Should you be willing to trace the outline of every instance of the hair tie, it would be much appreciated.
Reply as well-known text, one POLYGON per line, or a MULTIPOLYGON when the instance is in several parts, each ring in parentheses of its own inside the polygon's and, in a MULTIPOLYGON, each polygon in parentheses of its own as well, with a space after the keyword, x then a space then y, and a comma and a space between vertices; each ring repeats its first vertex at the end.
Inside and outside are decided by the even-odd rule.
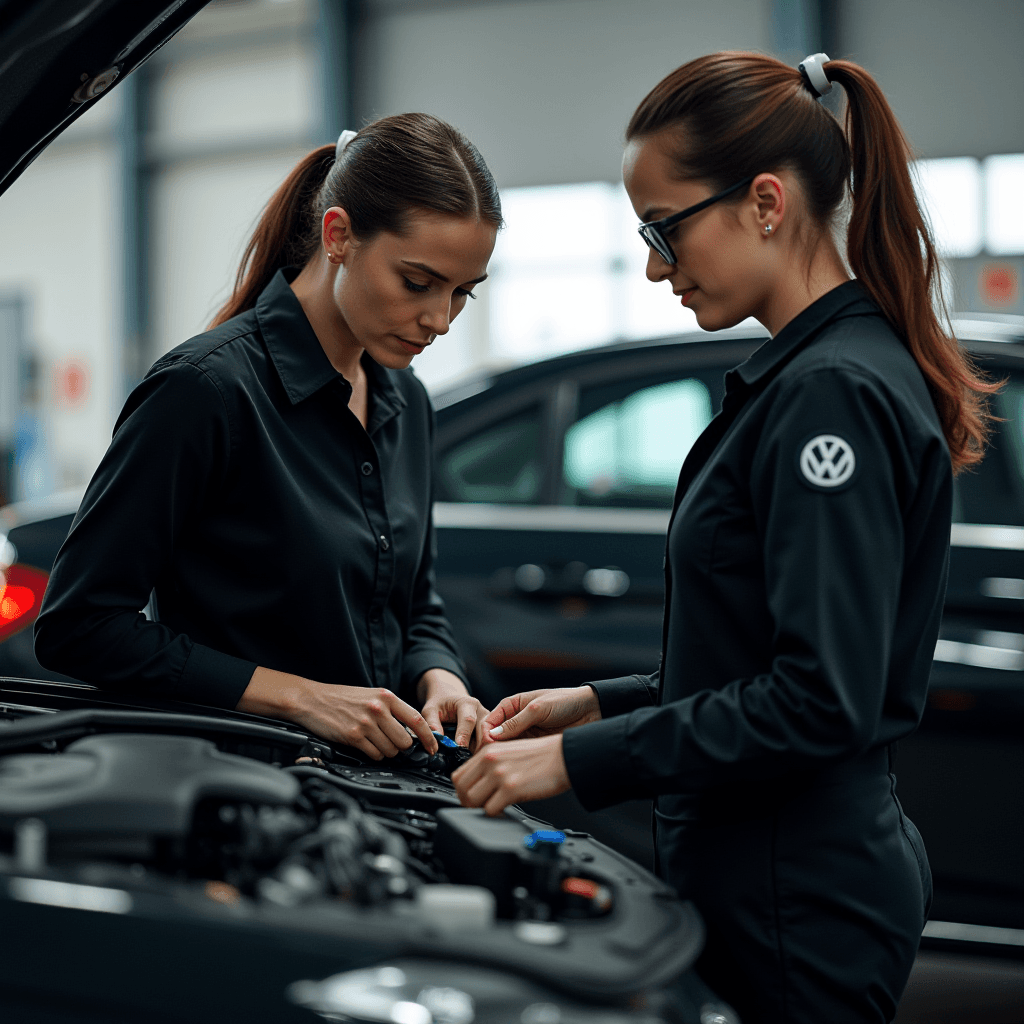
POLYGON ((831 59, 827 54, 820 52, 805 58, 799 65, 799 70, 806 85, 816 98, 820 98, 832 90, 832 85, 825 73, 823 65, 831 59))
POLYGON ((335 161, 339 160, 347 147, 357 135, 358 131, 348 130, 343 130, 340 134, 336 145, 335 156, 335 161))

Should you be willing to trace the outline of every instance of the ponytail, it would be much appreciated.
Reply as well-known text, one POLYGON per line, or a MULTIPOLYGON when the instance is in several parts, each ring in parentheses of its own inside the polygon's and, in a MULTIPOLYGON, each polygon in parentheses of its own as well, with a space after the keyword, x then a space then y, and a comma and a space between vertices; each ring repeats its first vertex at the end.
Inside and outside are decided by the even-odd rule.
POLYGON ((918 204, 910 173, 911 150, 892 110, 872 76, 853 62, 838 60, 824 64, 829 79, 842 85, 847 97, 845 129, 851 155, 853 209, 848 228, 847 256, 851 269, 905 341, 930 385, 956 471, 981 461, 992 420, 984 396, 997 391, 1000 385, 984 379, 952 336, 942 327, 936 307, 943 310, 938 261, 931 233, 918 204))
POLYGON ((847 98, 845 129, 805 84, 800 72, 769 56, 724 51, 686 63, 662 80, 640 104, 627 127, 627 140, 665 132, 679 177, 706 181, 715 192, 762 172, 789 168, 799 177, 811 221, 822 231, 831 226, 852 190, 852 214, 847 233, 847 259, 853 272, 905 342, 929 384, 955 472, 981 461, 992 422, 985 397, 1000 388, 982 375, 940 321, 941 297, 938 259, 928 226, 918 205, 909 172, 910 148, 896 119, 877 84, 866 71, 850 61, 828 61, 823 68, 829 80, 843 85, 847 98))
POLYGON ((402 233, 408 214, 417 209, 479 219, 498 227, 503 223, 498 189, 479 151, 455 128, 429 114, 411 113, 381 118, 356 132, 337 159, 335 145, 322 146, 302 159, 270 199, 244 252, 232 294, 211 323, 211 328, 254 307, 261 292, 281 267, 306 265, 320 249, 321 220, 328 209, 338 206, 348 212, 355 237, 366 242, 382 231, 402 233))
POLYGON ((247 245, 237 272, 232 295, 216 315, 209 327, 214 327, 254 307, 259 296, 278 270, 283 267, 307 262, 309 255, 309 240, 316 235, 312 222, 313 200, 322 186, 334 159, 335 149, 332 144, 319 148, 302 158, 269 200, 247 245))

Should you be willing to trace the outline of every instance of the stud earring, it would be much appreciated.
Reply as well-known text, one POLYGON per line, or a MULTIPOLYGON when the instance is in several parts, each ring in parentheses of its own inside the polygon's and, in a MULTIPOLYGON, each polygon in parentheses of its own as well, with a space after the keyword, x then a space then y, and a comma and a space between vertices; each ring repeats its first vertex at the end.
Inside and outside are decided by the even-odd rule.
POLYGON ((770 235, 773 229, 771 224, 767 224, 764 228, 764 232, 766 236, 770 235))

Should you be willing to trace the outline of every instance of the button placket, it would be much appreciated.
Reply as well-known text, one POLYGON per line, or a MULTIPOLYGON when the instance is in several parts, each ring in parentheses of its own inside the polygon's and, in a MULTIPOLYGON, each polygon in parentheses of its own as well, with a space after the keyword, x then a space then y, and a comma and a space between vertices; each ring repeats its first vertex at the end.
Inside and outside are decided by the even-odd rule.
POLYGON ((367 520, 375 535, 375 546, 377 550, 377 570, 372 597, 367 617, 371 658, 371 670, 375 685, 391 689, 390 662, 388 654, 386 608, 394 577, 394 556, 391 550, 390 529, 383 489, 383 480, 372 439, 364 441, 362 458, 357 457, 357 464, 360 475, 360 491, 367 520))

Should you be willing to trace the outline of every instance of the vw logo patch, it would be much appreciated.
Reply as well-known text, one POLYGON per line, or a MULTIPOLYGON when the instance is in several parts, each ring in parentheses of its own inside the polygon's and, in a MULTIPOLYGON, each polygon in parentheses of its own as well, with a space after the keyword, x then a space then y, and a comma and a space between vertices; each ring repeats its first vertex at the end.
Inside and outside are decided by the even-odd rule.
POLYGON ((822 434, 811 439, 804 446, 799 457, 799 466, 802 474, 809 483, 818 488, 830 489, 838 487, 850 480, 856 468, 856 457, 850 444, 838 435, 822 434))

